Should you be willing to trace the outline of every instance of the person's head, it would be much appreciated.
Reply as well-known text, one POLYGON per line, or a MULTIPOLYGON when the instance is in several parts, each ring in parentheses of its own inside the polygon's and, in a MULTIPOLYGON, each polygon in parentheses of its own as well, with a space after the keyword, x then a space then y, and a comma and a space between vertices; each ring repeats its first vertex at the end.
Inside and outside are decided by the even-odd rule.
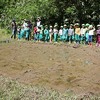
POLYGON ((93 29, 93 25, 89 25, 89 28, 90 30, 93 29))
POLYGON ((82 24, 82 28, 85 28, 85 24, 82 24))
POLYGON ((64 24, 64 28, 67 28, 67 26, 68 25, 64 24))
POLYGON ((75 23, 74 27, 77 28, 79 28, 79 23, 75 23))
POLYGON ((51 29, 54 27, 50 26, 50 30, 51 29))
POLYGON ((99 25, 98 23, 97 28, 100 29, 100 24, 99 25))
POLYGON ((40 21, 40 17, 37 17, 37 21, 40 21))
POLYGON ((90 24, 87 23, 85 26, 87 27, 85 28, 88 28, 90 24))
POLYGON ((73 24, 70 24, 70 28, 72 29, 73 28, 73 24))
POLYGON ((15 23, 15 19, 14 19, 11 21, 15 23))
POLYGON ((63 29, 63 26, 60 26, 61 29, 63 29))

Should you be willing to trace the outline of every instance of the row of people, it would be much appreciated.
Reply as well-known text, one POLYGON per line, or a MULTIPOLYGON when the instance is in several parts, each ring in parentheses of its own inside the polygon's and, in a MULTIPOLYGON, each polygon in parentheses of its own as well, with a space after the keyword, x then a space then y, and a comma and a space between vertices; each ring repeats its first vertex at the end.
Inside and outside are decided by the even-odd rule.
MULTIPOLYGON (((33 31, 32 33, 32 28, 30 23, 28 23, 30 22, 25 20, 22 26, 18 28, 17 29, 18 35, 18 39, 24 38, 28 40, 30 39, 31 36, 32 38, 31 33, 33 36, 33 38, 35 41, 39 41, 52 42, 52 41, 57 42, 58 40, 63 41, 68 41, 70 43, 74 42, 79 43, 83 43, 87 44, 92 45, 92 39, 95 31, 97 34, 97 41, 96 41, 98 44, 99 45, 100 40, 99 36, 100 32, 99 29, 100 31, 100 25, 98 25, 98 30, 96 31, 94 27, 93 26, 93 25, 86 24, 82 24, 82 28, 81 29, 79 23, 74 24, 76 25, 71 24, 69 28, 68 27, 66 24, 64 26, 60 26, 60 28, 58 31, 58 25, 56 24, 55 23, 54 27, 50 26, 49 29, 47 25, 44 27, 43 27, 38 19, 37 24, 38 25, 34 26, 33 31)), ((13 35, 15 33, 16 27, 16 24, 14 20, 13 23, 13 27, 14 31, 13 29, 13 35)), ((13 36, 12 34, 11 38, 13 36)))
MULTIPOLYGON (((34 40, 41 41, 44 35, 44 41, 48 42, 48 41, 52 42, 53 39, 55 43, 56 41, 57 43, 58 38, 60 41, 69 41, 67 42, 72 43, 73 41, 77 43, 82 43, 83 45, 83 43, 87 44, 92 45, 92 42, 94 33, 100 34, 100 33, 98 33, 92 25, 86 24, 87 25, 83 24, 82 23, 82 28, 80 28, 78 23, 74 24, 76 25, 72 25, 72 23, 68 29, 67 25, 61 26, 59 30, 58 31, 58 26, 56 25, 55 24, 54 29, 51 25, 49 29, 48 30, 48 26, 45 26, 45 29, 43 30, 42 26, 34 27, 34 33, 33 31, 34 35, 33 33, 34 37, 34 40)), ((98 24, 98 30, 100 29, 98 24)), ((99 38, 97 40, 98 42, 99 38)), ((98 37, 98 34, 97 36, 98 37)))

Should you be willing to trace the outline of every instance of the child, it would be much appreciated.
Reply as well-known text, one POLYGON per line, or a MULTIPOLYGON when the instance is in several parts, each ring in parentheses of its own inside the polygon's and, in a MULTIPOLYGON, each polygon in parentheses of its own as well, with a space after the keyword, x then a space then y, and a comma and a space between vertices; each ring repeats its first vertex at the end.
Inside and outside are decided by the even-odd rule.
POLYGON ((69 45, 74 39, 74 32, 73 25, 71 24, 69 29, 68 30, 68 36, 69 38, 68 37, 69 41, 69 45))
POLYGON ((82 24, 81 33, 81 42, 83 45, 85 38, 85 32, 86 34, 85 24, 82 24))
POLYGON ((41 24, 40 29, 39 40, 40 42, 43 38, 43 26, 41 24))
POLYGON ((36 36, 38 43, 40 40, 40 35, 41 27, 39 25, 37 31, 37 36, 36 36))
POLYGON ((97 38, 96 42, 96 46, 99 46, 100 48, 100 25, 97 25, 97 29, 98 28, 96 32, 96 36, 97 38))
POLYGON ((20 39, 24 37, 24 27, 22 25, 20 33, 20 39))
POLYGON ((37 28, 35 24, 34 26, 33 33, 33 38, 35 42, 37 39, 37 28))
POLYGON ((48 42, 49 40, 49 33, 48 26, 46 24, 44 32, 45 38, 45 42, 48 42))
POLYGON ((88 44, 91 45, 92 45, 92 40, 94 33, 95 29, 91 24, 89 27, 89 37, 88 44))
POLYGON ((65 41, 67 41, 68 37, 68 32, 67 25, 64 25, 63 32, 62 40, 63 39, 65 41))
POLYGON ((85 30, 86 28, 85 37, 85 44, 88 44, 89 36, 89 24, 87 22, 86 26, 85 30))
POLYGON ((55 25, 54 28, 53 32, 54 34, 54 42, 56 42, 57 44, 58 34, 57 25, 55 25))
POLYGON ((52 26, 50 26, 49 32, 50 42, 52 42, 52 38, 53 32, 52 26))
POLYGON ((76 23, 75 26, 75 39, 76 43, 78 43, 79 45, 80 41, 80 37, 81 29, 80 31, 79 23, 76 23))
POLYGON ((25 35, 25 39, 29 41, 30 30, 29 26, 28 21, 25 20, 25 22, 23 26, 24 28, 25 35))
POLYGON ((21 38, 21 30, 20 25, 17 30, 18 34, 18 40, 22 39, 21 38))
POLYGON ((63 30, 63 26, 61 26, 59 31, 60 41, 62 41, 63 30))

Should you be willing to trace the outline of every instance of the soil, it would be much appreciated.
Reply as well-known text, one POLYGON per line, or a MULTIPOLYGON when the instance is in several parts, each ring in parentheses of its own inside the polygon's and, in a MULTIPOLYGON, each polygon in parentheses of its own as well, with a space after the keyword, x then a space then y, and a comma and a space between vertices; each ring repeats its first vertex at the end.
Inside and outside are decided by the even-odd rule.
POLYGON ((91 93, 100 93, 100 49, 99 47, 91 46, 93 47, 89 46, 82 45, 77 48, 73 48, 73 44, 67 45, 69 44, 62 43, 58 43, 54 44, 50 43, 35 43, 31 41, 13 41, 15 42, 5 43, 0 43, 0 75, 11 78, 25 84, 30 84, 34 86, 38 85, 41 86, 48 88, 48 89, 51 88, 61 92, 63 92, 67 90, 71 90, 75 92, 76 94, 91 93))

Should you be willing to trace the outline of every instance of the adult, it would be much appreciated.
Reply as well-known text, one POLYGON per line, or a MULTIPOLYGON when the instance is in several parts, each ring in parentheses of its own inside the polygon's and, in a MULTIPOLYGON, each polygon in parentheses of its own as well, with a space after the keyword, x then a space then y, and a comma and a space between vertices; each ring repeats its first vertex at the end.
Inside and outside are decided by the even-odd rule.
POLYGON ((11 23, 12 27, 12 33, 11 38, 13 38, 13 36, 15 40, 16 39, 17 29, 17 25, 15 20, 12 20, 12 25, 11 23))
POLYGON ((38 28, 41 24, 41 21, 39 16, 37 19, 36 25, 37 25, 38 28))

